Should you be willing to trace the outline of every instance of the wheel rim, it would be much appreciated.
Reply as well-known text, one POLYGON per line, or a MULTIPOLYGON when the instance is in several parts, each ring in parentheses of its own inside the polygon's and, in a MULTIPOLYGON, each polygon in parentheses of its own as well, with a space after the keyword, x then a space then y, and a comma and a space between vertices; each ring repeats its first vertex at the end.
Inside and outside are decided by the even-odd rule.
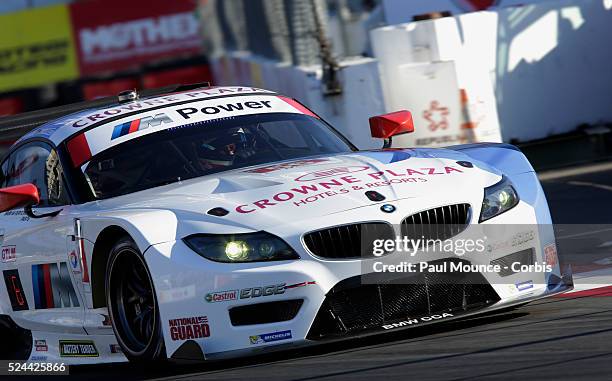
POLYGON ((125 249, 116 255, 110 269, 109 290, 111 313, 118 338, 126 349, 133 355, 138 355, 146 351, 153 338, 157 322, 157 307, 150 275, 142 258, 134 250, 125 249))

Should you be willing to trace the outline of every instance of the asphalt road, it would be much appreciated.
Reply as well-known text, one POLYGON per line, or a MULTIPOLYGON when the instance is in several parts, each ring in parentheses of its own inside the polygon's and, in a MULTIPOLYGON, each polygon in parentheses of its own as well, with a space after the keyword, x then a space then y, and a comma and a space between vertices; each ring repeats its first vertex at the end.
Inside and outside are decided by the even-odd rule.
MULTIPOLYGON (((610 380, 612 373, 612 292, 608 296, 598 295, 557 297, 533 303, 516 310, 383 335, 377 337, 315 347, 303 350, 200 365, 185 365, 167 364, 155 367, 126 364, 98 366, 72 367, 72 376, 90 380, 98 379, 107 381, 115 377, 138 379, 254 380, 312 380, 325 379, 444 380, 493 379, 497 380, 532 379, 549 379, 562 380, 591 379, 610 380)), ((576 173, 559 172, 545 174, 543 183, 551 208, 554 222, 561 224, 596 224, 601 231, 587 226, 582 233, 569 232, 568 237, 574 238, 577 233, 581 244, 590 255, 578 255, 572 251, 561 259, 583 266, 612 257, 612 247, 606 249, 606 239, 612 242, 612 232, 605 230, 612 221, 612 168, 595 172, 582 168, 576 173)))

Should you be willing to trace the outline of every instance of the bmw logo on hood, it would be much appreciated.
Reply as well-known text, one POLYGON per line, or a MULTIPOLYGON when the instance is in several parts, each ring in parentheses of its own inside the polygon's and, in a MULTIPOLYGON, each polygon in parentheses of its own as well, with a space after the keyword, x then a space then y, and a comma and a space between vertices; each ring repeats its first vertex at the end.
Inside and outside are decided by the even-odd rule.
POLYGON ((396 207, 390 204, 383 204, 380 209, 384 212, 387 213, 391 213, 395 211, 396 209, 396 207))

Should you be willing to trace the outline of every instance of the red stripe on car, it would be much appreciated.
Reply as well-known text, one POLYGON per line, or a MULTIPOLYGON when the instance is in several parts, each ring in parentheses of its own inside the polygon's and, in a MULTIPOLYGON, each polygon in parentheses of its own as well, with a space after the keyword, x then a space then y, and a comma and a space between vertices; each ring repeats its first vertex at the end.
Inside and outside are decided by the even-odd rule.
POLYGON ((278 98, 289 104, 289 105, 293 107, 303 114, 317 118, 319 118, 319 117, 307 108, 295 100, 294 99, 282 96, 278 96, 278 98))
POLYGON ((128 134, 132 133, 139 130, 138 129, 140 124, 140 119, 136 119, 131 122, 129 129, 128 134))
POLYGON ((67 148, 72 161, 74 166, 78 167, 90 159, 92 155, 85 135, 84 133, 83 133, 76 136, 67 142, 67 148))
POLYGON ((46 304, 46 308, 53 308, 54 306, 53 291, 51 281, 49 264, 46 264, 42 265, 43 269, 44 283, 45 288, 46 304))

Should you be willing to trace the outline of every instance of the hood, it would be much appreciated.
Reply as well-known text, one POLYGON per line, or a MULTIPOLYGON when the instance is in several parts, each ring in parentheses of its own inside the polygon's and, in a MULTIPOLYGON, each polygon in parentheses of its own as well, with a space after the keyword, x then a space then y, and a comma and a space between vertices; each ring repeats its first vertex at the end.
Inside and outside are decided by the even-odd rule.
POLYGON ((189 219, 193 219, 195 214, 199 219, 248 228, 260 229, 293 221, 298 215, 301 220, 333 214, 374 204, 366 195, 366 191, 375 191, 385 197, 384 202, 424 196, 431 197, 439 194, 441 201, 448 192, 463 192, 467 195, 482 195, 482 189, 499 181, 501 176, 498 171, 459 152, 441 149, 414 149, 410 150, 393 150, 361 151, 347 154, 294 160, 239 169, 159 187, 99 202, 99 206, 105 209, 136 209, 149 208, 170 210, 189 219), (221 217, 210 216, 205 213, 216 206, 229 210, 229 215, 221 217))

